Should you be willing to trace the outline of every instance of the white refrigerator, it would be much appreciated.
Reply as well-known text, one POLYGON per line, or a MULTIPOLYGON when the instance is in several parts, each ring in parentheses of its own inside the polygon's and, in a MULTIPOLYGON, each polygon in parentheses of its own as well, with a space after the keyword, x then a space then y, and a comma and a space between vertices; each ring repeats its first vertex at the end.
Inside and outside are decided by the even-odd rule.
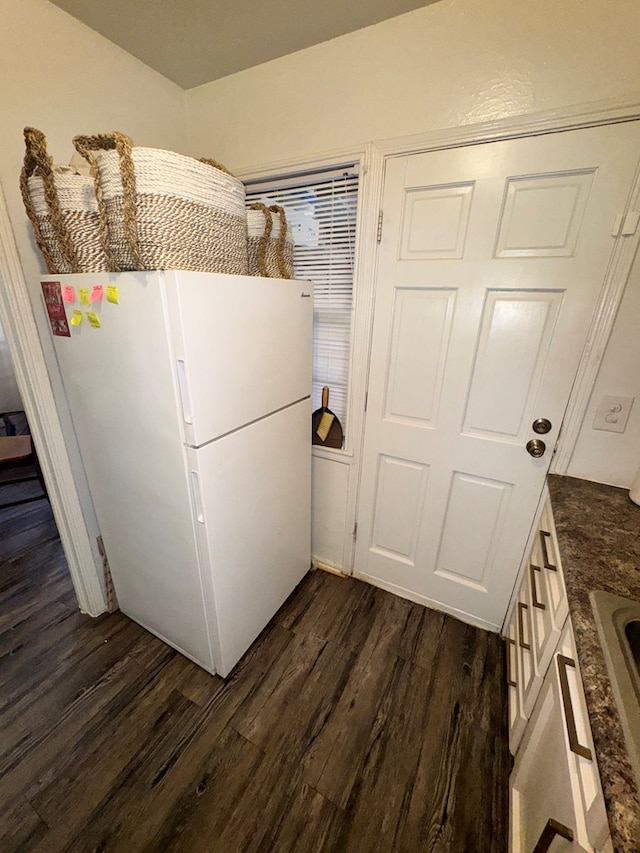
POLYGON ((207 670, 226 677, 310 567, 310 404, 313 300, 309 282, 176 271, 139 273, 52 275, 42 279, 43 303, 49 316, 53 342, 120 608, 124 613, 207 670))

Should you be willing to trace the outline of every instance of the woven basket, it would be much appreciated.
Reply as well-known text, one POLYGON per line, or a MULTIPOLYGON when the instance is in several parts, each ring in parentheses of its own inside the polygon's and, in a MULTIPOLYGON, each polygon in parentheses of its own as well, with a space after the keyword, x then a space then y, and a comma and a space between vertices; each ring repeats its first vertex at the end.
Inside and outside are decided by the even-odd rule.
POLYGON ((72 169, 61 170, 54 168, 52 159, 47 153, 45 136, 41 131, 29 127, 24 129, 25 145, 25 156, 20 181, 22 196, 26 211, 33 226, 36 242, 43 256, 49 273, 68 273, 101 272, 108 270, 108 261, 103 249, 100 234, 99 216, 93 181, 90 177, 78 174, 72 169))
POLYGON ((247 274, 247 245, 244 184, 214 161, 201 161, 168 151, 133 146, 129 137, 117 132, 93 137, 78 136, 73 139, 76 150, 90 163, 94 180, 105 250, 112 271, 128 270, 177 269, 236 274, 247 274))
POLYGON ((284 209, 277 205, 269 207, 259 202, 254 202, 247 211, 248 255, 250 275, 291 279, 293 275, 293 262, 294 246, 291 232, 288 227, 284 209))

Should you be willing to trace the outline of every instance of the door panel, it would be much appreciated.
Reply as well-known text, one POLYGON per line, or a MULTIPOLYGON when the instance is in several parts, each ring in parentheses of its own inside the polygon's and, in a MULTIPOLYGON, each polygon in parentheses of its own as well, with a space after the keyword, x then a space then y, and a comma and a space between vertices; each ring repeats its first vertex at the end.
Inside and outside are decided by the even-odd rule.
POLYGON ((372 539, 372 548, 382 555, 386 554, 414 566, 416 545, 428 476, 428 466, 406 460, 380 455, 379 460, 372 539))
POLYGON ((501 627, 612 250, 611 227, 617 214, 625 210, 640 147, 640 127, 630 123, 390 159, 387 165, 383 202, 384 224, 379 253, 356 552, 356 573, 410 598, 433 604, 488 627, 501 627), (535 418, 549 418, 553 429, 543 437, 547 450, 542 458, 533 458, 526 450, 535 418))
POLYGON ((512 484, 475 476, 471 474, 455 471, 453 475, 446 508, 441 542, 436 560, 435 574, 450 581, 486 592, 486 575, 491 563, 495 544, 503 528, 506 508, 509 500, 512 484), (466 519, 475 516, 475 523, 464 538, 460 536, 460 530, 464 527, 466 519))
POLYGON ((523 178, 511 178, 506 183, 504 210, 500 220, 495 257, 572 257, 575 253, 596 169, 575 172, 566 172, 560 175, 541 175, 523 178))
POLYGON ((426 427, 435 425, 440 397, 455 297, 455 292, 450 290, 436 290, 397 288, 393 313, 393 327, 385 410, 386 420, 408 421, 426 427))
POLYGON ((478 352, 474 361, 463 431, 466 435, 482 435, 522 442, 525 433, 529 433, 538 386, 548 354, 562 298, 562 293, 511 291, 491 291, 487 292, 481 323, 478 352))
POLYGON ((453 259, 462 258, 463 254, 474 184, 472 183, 449 186, 440 186, 411 189, 405 197, 400 258, 405 260, 420 259, 453 259))

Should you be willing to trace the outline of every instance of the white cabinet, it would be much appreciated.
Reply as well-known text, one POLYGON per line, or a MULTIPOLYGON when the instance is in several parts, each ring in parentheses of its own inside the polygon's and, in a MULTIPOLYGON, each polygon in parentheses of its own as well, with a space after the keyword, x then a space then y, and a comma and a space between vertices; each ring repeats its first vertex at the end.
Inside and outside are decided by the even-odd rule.
POLYGON ((560 558, 549 499, 546 494, 529 543, 528 559, 507 626, 510 741, 510 749, 515 758, 511 779, 511 810, 510 853, 534 853, 572 851, 610 851, 609 830, 570 620, 560 558))
POLYGON ((562 625, 567 616, 559 605, 558 596, 566 603, 564 588, 558 590, 558 579, 562 585, 560 569, 545 565, 543 546, 541 540, 544 530, 538 530, 538 535, 535 540, 527 565, 527 583, 522 585, 527 588, 531 605, 531 611, 533 652, 538 672, 542 676, 547 670, 559 638, 562 625))
POLYGON ((583 824, 578 826, 574 804, 569 761, 565 748, 562 716, 558 711, 561 700, 556 675, 551 667, 544 681, 534 713, 527 726, 525 736, 517 755, 511 779, 511 853, 533 853, 545 832, 554 840, 551 849, 555 851, 571 850, 590 851, 583 824))
POLYGON ((532 609, 530 592, 527 585, 523 583, 515 608, 517 635, 518 667, 518 675, 521 705, 524 713, 527 717, 531 715, 542 681, 542 676, 539 671, 535 657, 532 624, 532 609))
POLYGON ((507 677, 509 700, 509 740, 511 752, 515 754, 525 729, 527 718, 522 707, 522 702, 520 692, 520 678, 518 674, 518 638, 516 618, 516 612, 514 612, 510 620, 507 631, 507 677))
POLYGON ((550 501, 546 494, 536 538, 540 548, 540 559, 543 571, 542 576, 547 592, 547 604, 551 613, 554 625, 559 628, 563 625, 568 613, 568 604, 562 571, 562 566, 550 501))
POLYGON ((555 658, 562 703, 566 752, 569 758, 569 763, 573 797, 577 810, 584 818, 587 836, 595 850, 601 850, 609 834, 608 824, 588 715, 570 619, 567 620, 555 658))

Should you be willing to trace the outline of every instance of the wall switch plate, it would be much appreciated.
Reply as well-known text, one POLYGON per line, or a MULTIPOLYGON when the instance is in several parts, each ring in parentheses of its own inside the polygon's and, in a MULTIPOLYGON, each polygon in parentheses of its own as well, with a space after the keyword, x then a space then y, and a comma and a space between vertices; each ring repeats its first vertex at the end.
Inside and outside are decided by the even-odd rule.
POLYGON ((622 397, 604 396, 601 401, 595 416, 593 425, 593 429, 609 431, 621 433, 625 431, 631 409, 635 399, 634 397, 622 397))

